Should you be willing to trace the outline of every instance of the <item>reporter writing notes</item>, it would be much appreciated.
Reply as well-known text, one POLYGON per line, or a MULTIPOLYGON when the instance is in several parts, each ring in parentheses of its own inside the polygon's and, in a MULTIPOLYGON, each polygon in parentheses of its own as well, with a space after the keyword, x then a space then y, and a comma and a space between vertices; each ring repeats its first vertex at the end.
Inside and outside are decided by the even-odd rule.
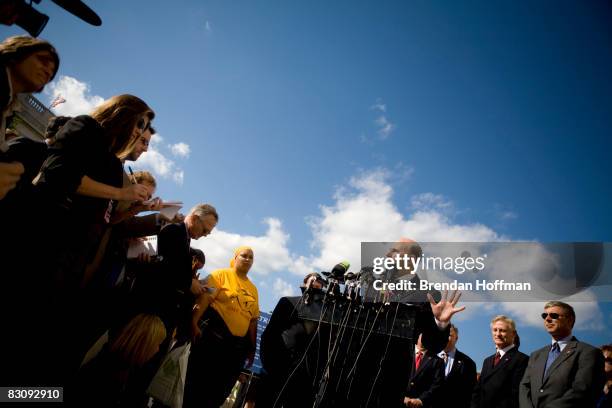
POLYGON ((206 284, 212 291, 200 296, 192 318, 192 330, 194 338, 187 373, 183 407, 218 408, 230 392, 246 360, 249 367, 254 359, 257 323, 259 316, 258 294, 257 289, 247 275, 253 263, 254 255, 251 248, 243 246, 236 249, 229 268, 216 270, 207 279, 206 284), (201 330, 199 324, 201 319, 203 323, 201 330))
POLYGON ((78 116, 67 122, 58 133, 54 144, 50 146, 48 156, 41 169, 34 192, 35 198, 32 202, 31 216, 27 220, 26 230, 37 231, 53 231, 54 237, 42 246, 38 257, 32 263, 28 278, 37 283, 35 293, 29 294, 38 301, 32 303, 37 306, 24 305, 30 316, 39 314, 40 304, 45 304, 48 328, 32 326, 20 334, 36 339, 38 332, 48 333, 47 341, 36 341, 32 347, 44 355, 34 363, 42 370, 43 365, 52 372, 48 382, 40 380, 39 384, 63 384, 66 379, 54 374, 63 370, 69 373, 78 367, 79 359, 74 344, 79 337, 80 320, 89 318, 83 306, 82 292, 80 288, 86 264, 91 260, 110 221, 118 200, 142 201, 147 199, 150 190, 145 186, 139 184, 122 187, 123 170, 121 160, 129 154, 140 136, 149 126, 155 114, 147 104, 138 97, 130 95, 118 95, 110 98, 95 109, 90 116, 86 115, 78 116), (45 211, 35 210, 43 207, 45 211))

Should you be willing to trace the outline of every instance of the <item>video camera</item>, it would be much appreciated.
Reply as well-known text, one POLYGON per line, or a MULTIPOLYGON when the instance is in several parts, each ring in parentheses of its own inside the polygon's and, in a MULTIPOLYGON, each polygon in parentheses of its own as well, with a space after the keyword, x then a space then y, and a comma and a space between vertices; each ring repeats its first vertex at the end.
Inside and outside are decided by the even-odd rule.
MULTIPOLYGON (((6 24, 16 24, 28 32, 31 36, 36 37, 42 32, 49 20, 48 16, 38 11, 32 7, 32 2, 40 4, 41 0, 30 0, 29 3, 24 0, 0 0, 0 4, 8 10, 13 11, 11 15, 17 17, 12 21, 7 21, 6 24)), ((96 13, 80 0, 51 0, 56 4, 89 24, 96 26, 100 26, 102 22, 100 18, 96 13)))

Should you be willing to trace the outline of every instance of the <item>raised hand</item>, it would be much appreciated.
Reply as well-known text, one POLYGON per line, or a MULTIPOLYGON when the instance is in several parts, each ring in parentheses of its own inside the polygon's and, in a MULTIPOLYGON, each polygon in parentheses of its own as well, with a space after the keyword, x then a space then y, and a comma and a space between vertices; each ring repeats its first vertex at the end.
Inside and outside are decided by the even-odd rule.
POLYGON ((461 296, 461 292, 455 290, 449 300, 448 297, 448 291, 444 291, 441 300, 437 304, 429 292, 427 295, 427 297, 430 303, 434 317, 439 321, 444 323, 449 322, 454 314, 465 310, 465 306, 459 307, 460 308, 455 307, 459 300, 461 296))

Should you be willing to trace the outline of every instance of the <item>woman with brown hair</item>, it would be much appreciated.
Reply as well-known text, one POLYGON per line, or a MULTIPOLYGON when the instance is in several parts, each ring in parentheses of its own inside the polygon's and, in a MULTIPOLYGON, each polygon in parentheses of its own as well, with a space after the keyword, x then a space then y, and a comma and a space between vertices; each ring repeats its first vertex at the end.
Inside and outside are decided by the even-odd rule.
POLYGON ((111 98, 96 108, 90 116, 82 115, 69 120, 56 135, 54 144, 49 147, 49 154, 41 169, 36 185, 37 206, 45 208, 47 212, 41 222, 44 230, 56 231, 55 245, 50 245, 45 269, 55 271, 51 287, 61 290, 74 290, 80 287, 83 268, 97 247, 100 238, 106 228, 118 200, 143 201, 149 197, 149 188, 139 183, 123 188, 123 170, 121 161, 131 150, 140 136, 149 126, 155 114, 139 97, 128 95, 119 95, 111 98))
POLYGON ((99 407, 132 407, 143 406, 146 401, 145 391, 146 387, 147 371, 143 368, 159 350, 160 345, 166 336, 165 327, 160 318, 154 315, 146 314, 139 314, 132 319, 104 348, 97 356, 81 368, 75 390, 79 390, 77 396, 71 402, 76 406, 99 407))

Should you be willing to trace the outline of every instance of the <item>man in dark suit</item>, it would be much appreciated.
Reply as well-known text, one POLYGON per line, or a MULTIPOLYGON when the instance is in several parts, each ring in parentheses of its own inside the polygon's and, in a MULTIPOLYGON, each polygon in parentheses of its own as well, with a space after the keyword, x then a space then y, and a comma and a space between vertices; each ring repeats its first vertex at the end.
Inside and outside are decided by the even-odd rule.
POLYGON ((449 338, 447 345, 444 350, 438 353, 438 357, 444 360, 445 364, 445 374, 443 390, 440 394, 439 403, 435 406, 446 407, 469 408, 471 401, 473 389, 476 382, 476 366, 474 361, 468 356, 457 349, 456 344, 458 340, 458 330, 455 325, 451 324, 449 338))
POLYGON ((162 274, 159 289, 164 292, 163 298, 158 300, 163 303, 158 312, 165 324, 169 335, 170 335, 183 316, 188 320, 186 324, 191 322, 191 307, 194 300, 190 292, 193 281, 192 258, 190 247, 191 238, 196 240, 210 234, 218 222, 218 215, 214 207, 208 204, 199 204, 193 208, 185 218, 184 222, 168 224, 158 233, 158 244, 157 248, 158 256, 162 258, 162 274))
POLYGON ((486 358, 483 363, 480 377, 473 391, 471 408, 503 408, 518 407, 519 385, 528 361, 528 356, 518 350, 518 337, 514 321, 506 316, 501 315, 493 318, 491 322, 491 330, 497 353, 486 358))
POLYGON ((409 408, 424 408, 436 406, 442 390, 444 378, 444 361, 434 354, 425 349, 422 343, 423 334, 419 335, 415 349, 415 355, 410 378, 404 399, 404 405, 409 408))
POLYGON ((571 333, 576 319, 574 309, 568 304, 557 301, 550 301, 544 305, 543 319, 545 328, 552 338, 552 345, 548 345, 532 353, 524 376, 520 384, 520 408, 571 407, 594 407, 604 385, 604 359, 599 349, 577 340, 571 333))
MULTIPOLYGON (((409 304, 414 306, 417 312, 415 322, 415 334, 425 333, 422 340, 424 346, 430 353, 435 355, 445 347, 448 341, 450 320, 453 315, 464 310, 465 306, 455 307, 462 293, 456 291, 449 297, 446 291, 442 294, 438 291, 428 291, 417 289, 415 290, 380 291, 384 301, 388 301, 409 304)), ((386 255, 387 258, 406 257, 417 259, 423 257, 423 250, 417 242, 408 238, 401 238, 390 249, 386 255)), ((397 283, 403 281, 409 281, 415 289, 420 287, 420 277, 413 269, 413 263, 408 262, 403 269, 394 268, 387 271, 387 276, 380 276, 384 281, 397 283)))

